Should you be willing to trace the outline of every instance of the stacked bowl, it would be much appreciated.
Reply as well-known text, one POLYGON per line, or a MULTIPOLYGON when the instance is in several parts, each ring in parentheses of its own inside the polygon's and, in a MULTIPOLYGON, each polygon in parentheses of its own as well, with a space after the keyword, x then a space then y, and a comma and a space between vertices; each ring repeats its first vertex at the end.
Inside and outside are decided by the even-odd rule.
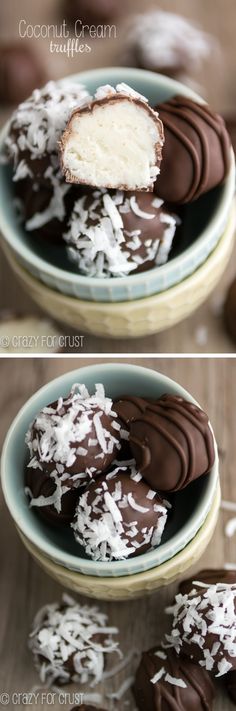
MULTIPOLYGON (((82 331, 114 338, 143 336, 163 330, 183 319, 196 309, 208 296, 220 279, 232 252, 234 235, 234 206, 235 172, 234 155, 232 150, 230 170, 225 182, 185 208, 184 228, 168 262, 148 271, 123 277, 102 279, 80 275, 67 257, 66 250, 55 244, 39 240, 22 229, 13 206, 11 171, 3 164, 0 169, 2 204, 0 216, 3 249, 13 269, 23 286, 35 301, 54 318, 82 331)), ((124 82, 147 97, 152 106, 162 102, 177 94, 188 97, 202 104, 202 99, 187 87, 167 77, 137 69, 117 68, 106 68, 82 73, 64 80, 65 83, 71 80, 84 84, 91 95, 103 84, 115 85, 120 82, 124 82)), ((0 137, 0 152, 3 147, 7 130, 6 126, 0 137)))
POLYGON ((74 382, 84 383, 89 391, 93 392, 96 383, 102 382, 107 395, 115 399, 126 391, 133 395, 159 398, 164 392, 178 395, 196 404, 195 400, 180 385, 159 373, 142 367, 123 364, 106 364, 86 367, 66 374, 49 383, 41 389, 24 405, 13 422, 7 435, 3 449, 1 470, 3 491, 6 503, 22 540, 29 552, 46 572, 66 587, 96 599, 123 600, 137 597, 151 593, 158 588, 175 580, 187 569, 199 559, 210 541, 217 519, 220 502, 220 492, 217 449, 215 441, 215 462, 209 473, 192 482, 184 489, 175 493, 174 505, 159 546, 138 556, 124 560, 106 562, 91 560, 87 557, 84 550, 75 540, 71 528, 51 526, 36 514, 29 506, 25 491, 24 476, 27 452, 25 441, 25 435, 31 422, 42 407, 62 396, 66 396, 74 382))

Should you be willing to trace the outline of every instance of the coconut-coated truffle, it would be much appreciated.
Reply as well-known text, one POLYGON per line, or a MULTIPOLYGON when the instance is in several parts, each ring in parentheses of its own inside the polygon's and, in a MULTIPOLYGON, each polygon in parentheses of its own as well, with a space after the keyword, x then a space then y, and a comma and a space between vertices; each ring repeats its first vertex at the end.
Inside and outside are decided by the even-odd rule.
POLYGON ((31 96, 18 106, 11 118, 5 144, 5 151, 6 161, 11 163, 13 171, 13 183, 17 197, 20 201, 20 211, 22 215, 26 230, 33 231, 51 237, 57 231, 61 237, 60 229, 65 222, 71 206, 70 194, 70 186, 65 185, 61 171, 58 150, 58 142, 61 134, 65 127, 72 110, 77 106, 81 106, 90 97, 84 86, 74 81, 67 80, 59 82, 50 81, 41 89, 36 89, 31 96))
POLYGON ((108 474, 102 475, 89 485, 80 498, 76 510, 75 520, 72 526, 76 540, 84 547, 87 555, 96 561, 123 560, 133 555, 139 555, 156 546, 160 543, 167 518, 167 509, 160 496, 147 485, 135 466, 135 462, 126 463, 118 462, 108 474))
POLYGON ((192 659, 196 663, 218 677, 223 676, 236 667, 236 583, 218 582, 210 584, 197 579, 197 575, 192 584, 192 588, 189 593, 184 594, 180 593, 176 595, 174 604, 166 610, 172 616, 172 628, 170 634, 166 636, 166 646, 174 648, 177 653, 192 659))
POLYGON ((29 449, 30 459, 27 466, 29 473, 26 478, 27 493, 30 497, 30 506, 36 507, 40 514, 43 506, 46 514, 50 513, 51 507, 55 508, 53 519, 57 518, 56 513, 61 515, 61 522, 73 519, 76 495, 71 492, 85 484, 107 468, 116 457, 117 453, 121 447, 120 441, 122 430, 116 414, 112 409, 113 405, 112 400, 106 396, 103 385, 96 385, 95 394, 91 396, 85 386, 75 384, 68 397, 61 397, 56 401, 43 408, 31 425, 26 435, 26 443, 29 449))
POLYGON ((113 652, 119 653, 118 642, 113 638, 118 632, 117 628, 109 626, 107 616, 101 612, 98 608, 87 605, 82 606, 68 595, 64 593, 62 601, 46 605, 38 611, 33 622, 32 630, 29 637, 29 647, 33 656, 34 663, 39 673, 41 682, 50 685, 55 683, 66 684, 70 682, 92 686, 102 681, 107 656, 113 652))
POLYGON ((90 277, 116 277, 135 274, 163 264, 167 261, 176 231, 177 219, 159 199, 153 193, 98 190, 90 191, 86 188, 83 194, 75 203, 68 222, 67 229, 63 236, 67 246, 68 256, 77 266, 80 273, 90 277))

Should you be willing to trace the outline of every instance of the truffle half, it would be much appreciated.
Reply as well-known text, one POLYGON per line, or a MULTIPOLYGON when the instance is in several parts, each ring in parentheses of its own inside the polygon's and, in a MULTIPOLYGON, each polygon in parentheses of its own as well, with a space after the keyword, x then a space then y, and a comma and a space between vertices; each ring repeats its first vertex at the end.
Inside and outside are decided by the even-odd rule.
POLYGON ((75 110, 69 120, 60 142, 62 170, 68 183, 80 183, 100 188, 110 188, 128 190, 153 190, 154 183, 159 173, 162 154, 162 147, 164 142, 163 127, 157 112, 150 107, 146 98, 142 96, 125 84, 118 84, 116 89, 108 85, 99 88, 95 95, 95 99, 86 106, 75 110))

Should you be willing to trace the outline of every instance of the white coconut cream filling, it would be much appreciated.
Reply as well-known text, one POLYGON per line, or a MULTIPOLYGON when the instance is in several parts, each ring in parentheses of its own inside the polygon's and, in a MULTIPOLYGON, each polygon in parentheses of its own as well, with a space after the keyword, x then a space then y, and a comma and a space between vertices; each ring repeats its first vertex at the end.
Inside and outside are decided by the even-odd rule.
POLYGON ((157 164, 156 145, 162 146, 162 140, 156 120, 149 114, 144 105, 137 105, 122 97, 120 101, 105 103, 95 107, 91 112, 83 112, 74 115, 70 122, 70 127, 66 139, 63 143, 63 165, 68 182, 81 182, 91 186, 116 188, 123 187, 132 190, 151 189, 159 171, 157 164))

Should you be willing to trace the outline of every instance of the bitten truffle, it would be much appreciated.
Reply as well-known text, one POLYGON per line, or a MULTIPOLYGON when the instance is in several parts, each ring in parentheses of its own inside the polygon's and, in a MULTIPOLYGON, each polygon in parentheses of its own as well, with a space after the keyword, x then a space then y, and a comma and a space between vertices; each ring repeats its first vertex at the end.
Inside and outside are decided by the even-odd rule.
MULTIPOLYGON (((219 582, 210 584, 197 579, 197 574, 195 579, 192 583, 192 589, 186 594, 179 593, 176 597, 174 605, 166 610, 169 614, 173 615, 171 635, 166 635, 166 646, 174 648, 177 653, 189 657, 196 663, 218 677, 226 674, 231 670, 236 668, 236 583, 219 582)), ((206 579, 209 574, 206 570, 206 579)))
POLYGON ((85 484, 107 468, 111 464, 120 448, 120 439, 122 432, 116 413, 112 409, 112 400, 105 396, 103 385, 97 385, 95 394, 90 396, 85 386, 74 385, 67 399, 60 397, 57 401, 42 409, 35 419, 26 435, 26 441, 30 455, 28 466, 29 472, 26 477, 27 493, 30 497, 30 506, 36 507, 41 514, 41 508, 45 507, 43 513, 47 515, 51 510, 50 506, 55 508, 53 519, 57 518, 56 514, 61 515, 61 523, 73 517, 76 494, 71 491, 85 484))
POLYGON ((154 648, 142 654, 141 662, 137 670, 134 685, 134 694, 137 706, 140 711, 162 711, 191 711, 212 711, 213 707, 214 693, 214 688, 210 677, 206 671, 187 659, 178 658, 176 654, 171 651, 165 652, 161 649, 154 648))
POLYGON ((91 483, 80 499, 76 510, 75 521, 72 526, 76 540, 84 547, 87 554, 90 558, 101 561, 126 559, 132 555, 138 555, 156 546, 160 543, 167 518, 167 509, 159 495, 148 487, 137 470, 133 461, 128 467, 126 462, 123 467, 121 462, 117 462, 117 464, 107 475, 98 477, 96 481, 91 483))
POLYGON ((12 164, 13 172, 13 179, 16 195, 20 201, 20 211, 27 231, 38 231, 51 235, 57 231, 61 237, 60 228, 64 225, 71 207, 70 192, 70 186, 66 185, 61 172, 58 151, 58 141, 72 111, 74 107, 82 106, 89 96, 87 90, 81 85, 71 81, 61 82, 49 82, 40 90, 35 90, 32 95, 17 108, 11 119, 5 145, 5 152, 6 160, 12 164))
POLYGON ((62 170, 68 183, 80 183, 100 188, 104 188, 128 190, 145 190, 152 191, 156 179, 159 174, 164 140, 163 127, 157 112, 150 107, 147 99, 122 82, 114 88, 108 85, 100 87, 96 92, 94 100, 83 107, 74 110, 60 141, 62 170))
POLYGON ((125 40, 125 61, 131 66, 135 65, 147 70, 155 71, 180 80, 186 76, 199 70, 210 54, 216 43, 212 38, 198 27, 182 16, 159 10, 131 16, 128 22, 125 40))
POLYGON ((5 44, 0 46, 0 102, 3 104, 17 104, 25 100, 31 93, 35 89, 45 83, 46 79, 46 73, 38 57, 32 50, 30 45, 22 43, 5 44))
POLYGON ((145 411, 130 422, 130 446, 138 468, 144 478, 153 489, 172 492, 182 489, 195 479, 209 471, 213 465, 215 457, 214 442, 212 433, 207 415, 196 405, 177 396, 171 395, 164 395, 153 404, 149 403, 145 411))
POLYGON ((156 107, 164 127, 165 143, 160 174, 156 183, 155 190, 159 197, 168 202, 182 204, 192 202, 208 191, 220 184, 224 181, 229 171, 231 159, 231 142, 223 118, 212 111, 207 105, 197 103, 186 97, 180 96, 175 97, 156 107))
POLYGON ((76 201, 68 223, 68 228, 63 236, 68 246, 68 256, 77 265, 79 272, 87 276, 100 278, 124 276, 147 270, 165 263, 168 259, 176 231, 177 217, 170 213, 158 198, 151 193, 98 190, 90 191, 86 188, 83 195, 76 201))
POLYGON ((61 604, 57 602, 43 607, 36 615, 33 623, 33 627, 29 637, 29 646, 42 683, 47 682, 48 686, 55 683, 64 684, 72 682, 84 685, 94 686, 102 680, 107 656, 114 652, 119 653, 118 642, 113 638, 118 632, 117 628, 108 626, 108 618, 96 607, 82 606, 69 596, 64 593, 61 604))

